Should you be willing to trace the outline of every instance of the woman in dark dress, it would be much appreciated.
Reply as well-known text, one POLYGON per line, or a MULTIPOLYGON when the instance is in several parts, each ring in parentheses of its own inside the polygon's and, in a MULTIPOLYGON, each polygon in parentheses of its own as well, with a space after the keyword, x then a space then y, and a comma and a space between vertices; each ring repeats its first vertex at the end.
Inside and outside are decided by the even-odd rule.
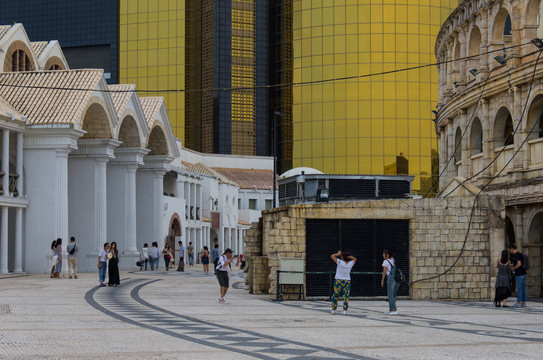
POLYGON ((109 261, 108 266, 108 271, 109 277, 108 286, 116 286, 120 285, 120 278, 118 264, 119 261, 118 256, 118 252, 116 242, 112 242, 108 256, 109 261))
POLYGON ((494 303, 496 307, 509 307, 506 303, 508 297, 511 296, 510 264, 509 259, 509 255, 507 250, 503 250, 501 255, 501 259, 497 261, 496 267, 498 270, 495 287, 496 288, 495 295, 494 303), (503 300, 503 305, 500 304, 503 300))

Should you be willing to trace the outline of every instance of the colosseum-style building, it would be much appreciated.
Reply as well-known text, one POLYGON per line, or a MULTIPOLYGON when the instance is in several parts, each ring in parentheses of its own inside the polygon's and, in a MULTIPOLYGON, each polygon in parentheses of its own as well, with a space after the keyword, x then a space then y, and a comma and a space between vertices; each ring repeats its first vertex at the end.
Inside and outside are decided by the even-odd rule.
POLYGON ((504 246, 514 243, 530 257, 531 269, 528 279, 528 296, 543 296, 542 285, 543 180, 543 57, 538 61, 541 50, 532 40, 543 37, 543 27, 541 15, 543 10, 543 0, 466 0, 460 4, 443 25, 437 38, 435 53, 439 64, 439 100, 437 107, 436 131, 440 137, 440 186, 444 189, 452 180, 468 181, 490 194, 504 195, 506 202, 506 213, 504 225, 504 246))

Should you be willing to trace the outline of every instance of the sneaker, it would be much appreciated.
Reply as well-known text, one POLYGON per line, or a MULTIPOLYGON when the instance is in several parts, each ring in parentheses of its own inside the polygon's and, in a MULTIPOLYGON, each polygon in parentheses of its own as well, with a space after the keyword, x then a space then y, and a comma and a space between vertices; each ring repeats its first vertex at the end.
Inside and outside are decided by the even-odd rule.
POLYGON ((522 304, 520 303, 515 303, 515 304, 511 306, 514 308, 522 308, 522 304))
POLYGON ((392 311, 388 314, 394 316, 396 315, 399 315, 398 311, 392 311))
POLYGON ((224 299, 223 298, 219 298, 219 303, 224 303, 224 299))
POLYGON ((78 276, 76 275, 74 275, 74 279, 78 279, 78 276))
POLYGON ((390 315, 391 311, 385 311, 384 314, 386 315, 390 315))
POLYGON ((224 297, 223 300, 224 304, 229 304, 229 303, 224 297))
POLYGON ((346 314, 347 316, 347 312, 345 309, 343 312, 344 317, 346 314))
POLYGON ((331 315, 335 315, 335 310, 331 310, 331 315))
POLYGON ((99 283, 101 284, 98 286, 102 287, 106 287, 107 286, 103 283, 99 283))
POLYGON ((523 303, 521 304, 522 308, 526 308, 527 306, 527 304, 525 303, 523 303))

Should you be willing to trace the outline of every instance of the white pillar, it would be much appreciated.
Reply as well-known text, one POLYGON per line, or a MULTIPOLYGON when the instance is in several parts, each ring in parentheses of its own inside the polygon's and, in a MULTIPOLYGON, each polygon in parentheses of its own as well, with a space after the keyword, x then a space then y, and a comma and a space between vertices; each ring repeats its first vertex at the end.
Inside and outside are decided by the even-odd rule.
MULTIPOLYGON (((66 248, 67 244, 69 224, 68 219, 68 173, 68 155, 71 151, 68 149, 56 149, 56 198, 55 202, 56 218, 55 227, 56 225, 56 238, 60 237, 63 241, 64 248, 66 248)), ((66 270, 67 266, 62 267, 66 270)))
POLYGON ((14 269, 14 273, 22 273, 23 271, 22 267, 23 251, 23 241, 22 232, 23 230, 22 226, 23 208, 20 207, 16 208, 15 228, 16 226, 15 233, 15 248, 14 269))
POLYGON ((235 254, 239 254, 239 249, 237 239, 237 228, 231 228, 231 229, 230 233, 233 250, 235 254))
MULTIPOLYGON (((10 131, 7 129, 3 129, 2 132, 3 132, 2 155, 2 171, 4 174, 2 181, 3 194, 4 198, 9 196, 9 157, 9 145, 10 131)), ((7 270, 7 262, 6 264, 6 272, 7 270)))
POLYGON ((24 196, 23 187, 23 143, 24 141, 22 132, 17 133, 16 154, 16 173, 18 174, 17 185, 17 189, 20 197, 24 196))
POLYGON ((0 216, 0 274, 8 274, 8 212, 9 208, 6 206, 2 206, 0 216))

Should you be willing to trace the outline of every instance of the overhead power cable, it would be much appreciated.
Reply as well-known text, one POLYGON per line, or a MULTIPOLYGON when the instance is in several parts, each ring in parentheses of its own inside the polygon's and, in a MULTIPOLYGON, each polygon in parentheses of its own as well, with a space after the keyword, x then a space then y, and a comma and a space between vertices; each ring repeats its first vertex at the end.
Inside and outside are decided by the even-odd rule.
MULTIPOLYGON (((208 92, 231 91, 253 90, 264 89, 270 89, 294 86, 303 86, 333 82, 360 79, 387 75, 414 70, 426 68, 434 66, 467 60, 490 54, 531 44, 531 42, 527 42, 486 52, 455 59, 409 67, 385 71, 366 74, 341 77, 317 80, 301 82, 296 82, 275 84, 261 85, 245 87, 228 87, 204 89, 156 89, 152 90, 148 89, 93 89, 73 87, 64 87, 24 85, 0 83, 0 86, 20 88, 44 89, 51 90, 74 91, 93 91, 107 93, 153 93, 157 94, 162 93, 173 93, 208 92)), ((63 71, 61 70, 53 70, 56 71, 63 71)))

